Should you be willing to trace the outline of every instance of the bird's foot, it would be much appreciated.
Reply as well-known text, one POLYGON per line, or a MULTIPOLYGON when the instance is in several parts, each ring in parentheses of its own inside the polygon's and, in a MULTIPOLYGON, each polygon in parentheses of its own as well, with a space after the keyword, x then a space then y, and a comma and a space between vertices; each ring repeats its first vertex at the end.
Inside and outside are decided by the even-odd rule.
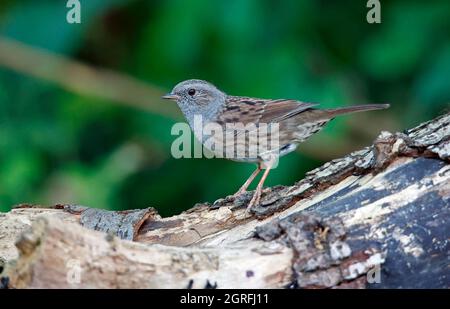
POLYGON ((245 189, 241 189, 235 193, 231 196, 232 198, 236 199, 242 196, 242 195, 247 193, 248 191, 245 189))
POLYGON ((254 194, 247 207, 246 212, 250 213, 252 209, 258 205, 259 205, 261 197, 261 190, 259 190, 257 189, 254 194))

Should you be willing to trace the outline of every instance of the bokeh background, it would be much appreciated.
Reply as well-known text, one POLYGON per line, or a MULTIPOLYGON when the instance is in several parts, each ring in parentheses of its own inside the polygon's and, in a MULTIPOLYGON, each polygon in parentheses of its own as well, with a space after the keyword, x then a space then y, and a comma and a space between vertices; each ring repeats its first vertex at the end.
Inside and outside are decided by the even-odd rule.
POLYGON ((173 159, 170 154, 172 124, 183 119, 174 103, 160 100, 160 96, 181 80, 196 78, 209 80, 230 94, 272 98, 292 98, 321 103, 322 108, 364 103, 389 102, 393 107, 388 111, 360 114, 335 120, 321 133, 302 145, 297 152, 283 158, 266 183, 289 185, 302 178, 305 172, 327 161, 370 144, 381 130, 403 130, 445 112, 450 103, 450 1, 381 1, 382 24, 367 24, 366 1, 283 1, 233 0, 227 1, 187 0, 142 1, 134 0, 81 0, 82 21, 80 25, 66 23, 66 0, 2 0, 0 4, 0 211, 6 211, 18 203, 44 204, 67 203, 117 210, 154 206, 164 216, 176 213, 193 206, 196 202, 209 201, 234 193, 253 170, 255 166, 218 159, 173 159))

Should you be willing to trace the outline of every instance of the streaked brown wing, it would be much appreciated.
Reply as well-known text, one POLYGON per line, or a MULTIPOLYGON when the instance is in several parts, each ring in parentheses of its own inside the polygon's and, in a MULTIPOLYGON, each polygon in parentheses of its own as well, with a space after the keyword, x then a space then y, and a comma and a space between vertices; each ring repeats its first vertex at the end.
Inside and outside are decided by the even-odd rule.
POLYGON ((239 97, 229 96, 226 102, 226 106, 216 122, 223 126, 230 124, 243 124, 246 128, 236 128, 230 129, 236 139, 217 140, 216 143, 222 145, 227 149, 230 147, 243 147, 248 155, 253 152, 258 153, 273 150, 283 147, 291 141, 291 132, 287 131, 287 122, 300 113, 309 109, 318 104, 305 103, 294 100, 281 99, 277 100, 249 98, 250 97, 239 97), (260 131, 256 137, 252 135, 262 123, 269 125, 278 122, 280 130, 279 134, 276 139, 280 142, 274 145, 271 141, 274 137, 271 132, 260 131), (245 134, 244 141, 238 138, 245 134))
POLYGON ((232 123, 242 123, 245 125, 249 123, 271 123, 278 122, 293 116, 318 104, 304 103, 299 101, 286 99, 273 100, 269 99, 260 99, 245 97, 228 96, 225 106, 220 116, 218 117, 217 122, 221 124, 232 123))

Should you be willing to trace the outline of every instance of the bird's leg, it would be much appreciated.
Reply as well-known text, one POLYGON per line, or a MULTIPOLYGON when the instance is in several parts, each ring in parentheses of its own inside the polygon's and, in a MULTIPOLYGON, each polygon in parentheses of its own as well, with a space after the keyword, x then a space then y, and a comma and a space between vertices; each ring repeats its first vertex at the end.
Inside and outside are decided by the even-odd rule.
POLYGON ((272 166, 273 165, 269 164, 266 167, 266 169, 257 186, 254 194, 252 198, 247 207, 247 211, 248 211, 253 207, 259 204, 261 196, 263 185, 269 173, 272 166))
POLYGON ((238 196, 244 193, 255 178, 260 172, 262 169, 260 164, 258 164, 258 166, 256 170, 252 173, 246 181, 241 187, 233 196, 238 196))

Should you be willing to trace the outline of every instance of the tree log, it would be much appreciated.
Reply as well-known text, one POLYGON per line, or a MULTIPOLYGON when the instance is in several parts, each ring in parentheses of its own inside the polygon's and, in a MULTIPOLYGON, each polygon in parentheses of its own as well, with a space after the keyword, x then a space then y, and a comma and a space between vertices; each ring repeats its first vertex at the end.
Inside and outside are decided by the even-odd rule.
POLYGON ((57 205, 48 208, 22 204, 9 212, 0 215, 0 260, 3 264, 0 285, 10 288, 222 288, 279 288, 286 287, 317 288, 388 288, 450 288, 450 113, 401 133, 382 132, 371 146, 327 163, 311 172, 293 186, 265 188, 259 207, 251 214, 245 213, 245 206, 251 197, 252 191, 235 199, 230 196, 211 204, 200 204, 176 216, 161 218, 154 209, 114 212, 73 205, 57 205))

